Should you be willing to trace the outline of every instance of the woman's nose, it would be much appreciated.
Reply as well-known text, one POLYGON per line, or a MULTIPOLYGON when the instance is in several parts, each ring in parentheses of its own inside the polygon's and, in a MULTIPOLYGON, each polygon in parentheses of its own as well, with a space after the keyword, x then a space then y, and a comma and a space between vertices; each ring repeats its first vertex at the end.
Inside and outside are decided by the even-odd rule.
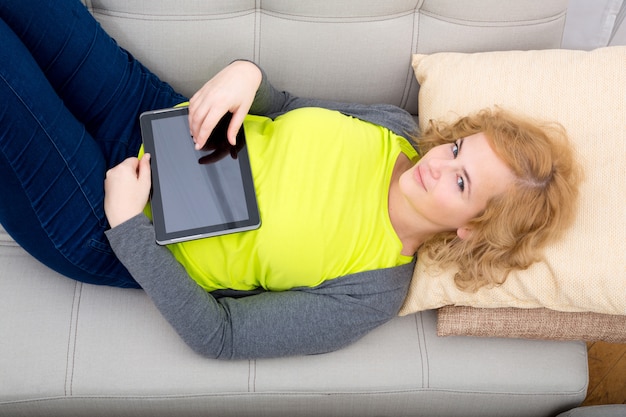
POLYGON ((438 158, 433 158, 430 160, 429 167, 431 175, 434 179, 439 179, 442 173, 446 168, 447 164, 448 161, 438 158))

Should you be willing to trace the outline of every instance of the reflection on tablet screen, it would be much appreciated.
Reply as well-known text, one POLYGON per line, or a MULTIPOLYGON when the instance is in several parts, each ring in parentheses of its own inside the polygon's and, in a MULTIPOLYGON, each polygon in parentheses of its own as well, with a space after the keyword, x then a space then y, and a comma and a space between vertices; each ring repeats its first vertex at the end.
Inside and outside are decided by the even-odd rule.
POLYGON ((249 218, 240 168, 237 160, 232 158, 230 153, 216 161, 209 163, 198 162, 216 150, 209 152, 195 150, 193 141, 189 135, 188 117, 183 116, 152 120, 155 151, 158 156, 158 168, 163 211, 166 233, 246 220, 249 218))

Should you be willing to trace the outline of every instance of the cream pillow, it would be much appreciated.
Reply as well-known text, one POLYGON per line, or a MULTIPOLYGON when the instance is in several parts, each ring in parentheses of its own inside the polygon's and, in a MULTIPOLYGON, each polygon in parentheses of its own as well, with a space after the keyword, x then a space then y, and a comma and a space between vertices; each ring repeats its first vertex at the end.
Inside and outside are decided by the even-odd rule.
POLYGON ((419 85, 419 117, 422 128, 430 118, 452 120, 485 107, 497 106, 537 118, 558 121, 565 126, 575 146, 584 170, 585 179, 581 189, 581 199, 575 224, 561 241, 547 248, 545 262, 537 263, 527 270, 512 273, 503 285, 490 289, 484 288, 475 293, 458 291, 453 281, 454 270, 445 270, 440 273, 425 269, 424 261, 419 256, 409 293, 400 314, 404 315, 414 312, 449 305, 495 308, 505 307, 542 308, 570 312, 586 311, 622 315, 626 312, 626 46, 601 48, 592 52, 566 50, 512 51, 469 54, 441 53, 430 55, 413 55, 413 67, 419 85))

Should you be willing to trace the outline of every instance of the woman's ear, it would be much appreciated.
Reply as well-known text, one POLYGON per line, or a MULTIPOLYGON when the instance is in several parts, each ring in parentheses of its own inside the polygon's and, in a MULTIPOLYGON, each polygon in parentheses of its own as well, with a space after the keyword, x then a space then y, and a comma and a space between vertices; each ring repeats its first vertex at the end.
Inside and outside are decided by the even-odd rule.
POLYGON ((462 227, 457 229, 457 235, 461 240, 465 240, 466 239, 470 236, 472 232, 470 228, 466 227, 462 227))

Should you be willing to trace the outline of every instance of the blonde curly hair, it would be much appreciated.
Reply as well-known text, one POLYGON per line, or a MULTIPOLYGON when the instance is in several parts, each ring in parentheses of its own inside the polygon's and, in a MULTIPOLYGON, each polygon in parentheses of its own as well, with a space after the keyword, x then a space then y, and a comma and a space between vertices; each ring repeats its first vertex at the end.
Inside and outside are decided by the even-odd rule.
POLYGON ((440 268, 453 265, 458 267, 454 283, 463 291, 473 292, 484 286, 494 286, 503 283, 511 270, 523 270, 542 258, 542 250, 547 243, 559 238, 574 220, 581 172, 565 130, 560 124, 538 121, 497 108, 484 110, 451 123, 430 121, 422 136, 415 140, 422 156, 431 148, 480 132, 484 133, 497 156, 511 169, 516 178, 512 187, 502 194, 491 198, 482 212, 469 222, 470 234, 464 239, 460 239, 455 232, 441 233, 426 241, 421 249, 440 268))

